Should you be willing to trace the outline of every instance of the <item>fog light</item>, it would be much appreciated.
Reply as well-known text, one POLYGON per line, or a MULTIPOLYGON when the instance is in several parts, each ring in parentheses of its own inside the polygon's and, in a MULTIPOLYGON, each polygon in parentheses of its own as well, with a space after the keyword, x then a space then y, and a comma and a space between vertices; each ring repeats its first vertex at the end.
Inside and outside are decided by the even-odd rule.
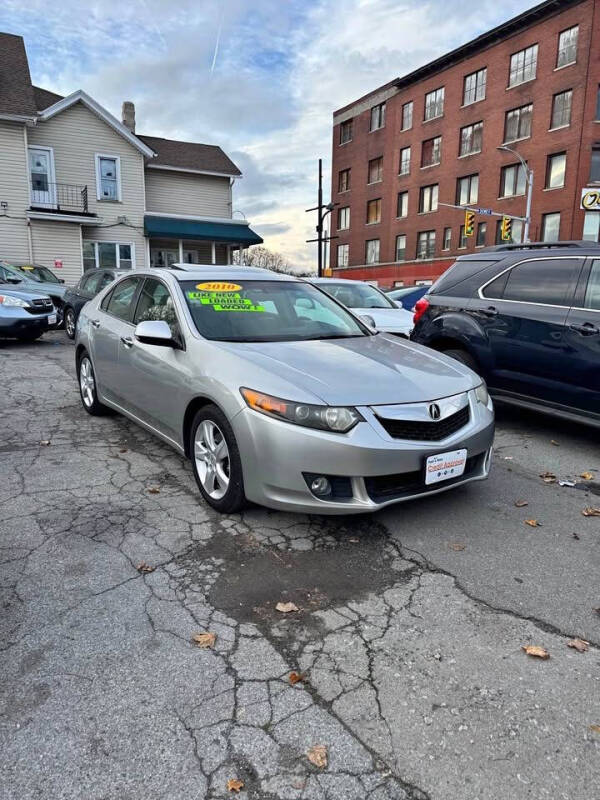
POLYGON ((319 496, 323 496, 327 495, 331 493, 331 485, 328 479, 323 476, 319 476, 312 481, 310 485, 311 490, 315 495, 319 496))

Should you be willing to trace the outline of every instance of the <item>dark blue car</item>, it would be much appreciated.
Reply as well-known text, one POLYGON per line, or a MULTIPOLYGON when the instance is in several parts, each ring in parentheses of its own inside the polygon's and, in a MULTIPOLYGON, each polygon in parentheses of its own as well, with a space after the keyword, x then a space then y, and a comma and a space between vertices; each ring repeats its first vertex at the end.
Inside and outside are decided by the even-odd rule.
POLYGON ((396 302, 401 302, 404 309, 411 311, 415 305, 431 288, 428 284, 424 286, 420 286, 400 287, 386 292, 387 296, 396 302))
POLYGON ((492 394, 501 400, 600 425, 600 246, 590 242, 563 242, 551 244, 503 245, 459 258, 416 305, 412 339, 452 356, 471 367, 485 379, 492 394))

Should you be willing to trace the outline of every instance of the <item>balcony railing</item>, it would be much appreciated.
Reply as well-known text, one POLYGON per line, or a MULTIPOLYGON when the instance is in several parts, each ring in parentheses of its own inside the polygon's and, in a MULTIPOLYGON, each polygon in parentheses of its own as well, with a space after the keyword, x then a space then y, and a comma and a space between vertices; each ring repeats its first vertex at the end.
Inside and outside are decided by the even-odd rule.
POLYGON ((67 213, 88 213, 88 190, 87 186, 58 183, 47 183, 42 187, 31 188, 31 207, 51 211, 67 213))

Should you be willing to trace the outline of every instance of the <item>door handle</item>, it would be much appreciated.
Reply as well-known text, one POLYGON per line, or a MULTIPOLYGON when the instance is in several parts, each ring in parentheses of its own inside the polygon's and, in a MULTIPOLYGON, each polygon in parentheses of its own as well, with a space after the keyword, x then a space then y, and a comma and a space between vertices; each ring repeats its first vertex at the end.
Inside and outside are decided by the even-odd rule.
POLYGON ((90 320, 90 324, 96 329, 100 327, 100 321, 98 320, 90 320))
POLYGON ((133 338, 131 337, 120 337, 120 340, 123 345, 127 348, 131 348, 133 346, 134 342, 133 338))
POLYGON ((485 309, 481 309, 480 312, 483 315, 487 317, 494 317, 498 315, 498 310, 494 307, 491 306, 485 309))
POLYGON ((570 324, 569 328, 583 335, 592 335, 600 333, 600 328, 599 328, 591 323, 584 323, 582 324, 570 324))

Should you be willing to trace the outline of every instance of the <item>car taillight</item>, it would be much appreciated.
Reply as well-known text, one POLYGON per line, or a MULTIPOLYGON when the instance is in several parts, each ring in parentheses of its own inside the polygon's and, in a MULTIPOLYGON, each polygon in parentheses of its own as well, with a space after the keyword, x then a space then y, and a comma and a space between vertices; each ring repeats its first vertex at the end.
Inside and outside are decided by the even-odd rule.
POLYGON ((424 298, 419 299, 415 305, 414 310, 413 322, 416 324, 428 309, 430 304, 427 298, 423 297, 424 298))

